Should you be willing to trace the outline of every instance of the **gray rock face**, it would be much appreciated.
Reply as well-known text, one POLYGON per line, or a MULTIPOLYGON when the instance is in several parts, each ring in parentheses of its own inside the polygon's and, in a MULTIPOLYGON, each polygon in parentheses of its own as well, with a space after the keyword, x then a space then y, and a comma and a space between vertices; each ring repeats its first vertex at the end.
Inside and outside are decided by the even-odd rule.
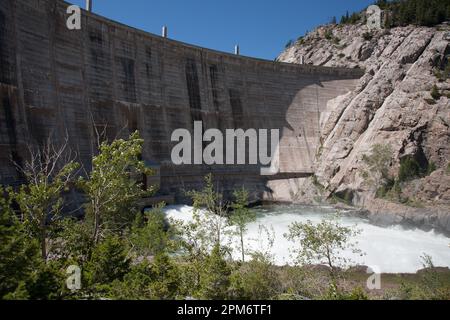
MULTIPOLYGON (((447 27, 431 28, 413 26, 368 32, 367 27, 362 25, 321 26, 279 56, 280 61, 298 63, 303 58, 306 64, 330 66, 361 67, 367 71, 354 91, 330 101, 321 119, 321 146, 316 159, 316 180, 327 189, 326 195, 351 190, 354 204, 359 205, 370 203, 374 198, 374 193, 362 177, 366 169, 363 156, 369 153, 375 144, 391 145, 393 152, 391 175, 397 176, 401 159, 406 156, 421 156, 425 161, 443 169, 428 177, 402 185, 405 195, 422 202, 428 207, 439 206, 450 206, 449 188, 450 182, 445 170, 450 160, 450 80, 441 76, 449 61, 450 45, 445 36, 447 27), (441 98, 432 97, 430 93, 435 84, 439 90, 441 98)), ((432 212, 417 209, 411 214, 415 222, 424 222, 450 230, 449 221, 450 209, 440 209, 432 212)), ((405 208, 386 208, 395 211, 406 213, 405 208)), ((399 217, 390 217, 391 222, 398 221, 399 217)), ((380 220, 383 214, 378 211, 380 220)))

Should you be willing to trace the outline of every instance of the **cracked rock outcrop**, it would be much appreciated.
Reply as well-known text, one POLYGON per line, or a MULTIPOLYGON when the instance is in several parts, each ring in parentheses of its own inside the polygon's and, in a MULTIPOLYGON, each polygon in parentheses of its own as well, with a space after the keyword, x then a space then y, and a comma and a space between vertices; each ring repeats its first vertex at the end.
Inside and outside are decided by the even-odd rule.
POLYGON ((409 155, 438 170, 430 176, 402 184, 405 195, 426 206, 450 206, 450 194, 449 179, 446 171, 450 158, 450 80, 446 71, 449 63, 450 45, 447 39, 449 28, 445 25, 434 28, 411 26, 369 32, 365 25, 328 25, 320 27, 298 41, 279 56, 279 61, 338 67, 360 67, 366 71, 355 90, 328 102, 327 112, 321 115, 321 147, 317 154, 314 180, 325 189, 325 196, 342 193, 349 194, 354 205, 379 205, 379 201, 374 201, 375 196, 363 177, 366 167, 363 157, 371 152, 372 147, 377 144, 390 145, 393 151, 390 171, 393 177, 398 174, 401 159, 409 155), (431 94, 435 85, 438 91, 438 96, 431 94))

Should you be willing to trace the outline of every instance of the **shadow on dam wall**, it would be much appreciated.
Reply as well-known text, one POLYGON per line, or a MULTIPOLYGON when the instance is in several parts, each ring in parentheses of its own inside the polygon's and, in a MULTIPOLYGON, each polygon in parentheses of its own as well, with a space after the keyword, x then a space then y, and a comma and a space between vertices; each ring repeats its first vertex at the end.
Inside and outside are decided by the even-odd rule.
POLYGON ((0 2, 0 105, 0 183, 13 184, 20 180, 10 159, 27 159, 25 151, 28 145, 43 145, 50 135, 56 145, 68 137, 71 148, 77 153, 80 162, 89 170, 92 156, 96 151, 97 131, 107 140, 125 136, 138 129, 145 140, 143 158, 158 167, 157 183, 161 194, 176 194, 181 199, 182 191, 202 186, 203 177, 211 172, 225 192, 240 186, 248 187, 255 199, 270 198, 273 191, 268 186, 268 181, 304 177, 313 173, 314 158, 320 143, 320 115, 325 110, 328 101, 353 89, 362 74, 361 70, 294 65, 238 56, 202 48, 159 37, 109 20, 83 10, 81 30, 69 30, 66 26, 68 3, 56 0, 5 0, 0 2), (258 166, 174 166, 171 161, 171 150, 176 143, 171 143, 171 134, 175 129, 184 128, 193 131, 193 121, 202 121, 204 129, 217 128, 221 130, 238 128, 280 129, 280 174, 273 177, 262 177, 258 166))

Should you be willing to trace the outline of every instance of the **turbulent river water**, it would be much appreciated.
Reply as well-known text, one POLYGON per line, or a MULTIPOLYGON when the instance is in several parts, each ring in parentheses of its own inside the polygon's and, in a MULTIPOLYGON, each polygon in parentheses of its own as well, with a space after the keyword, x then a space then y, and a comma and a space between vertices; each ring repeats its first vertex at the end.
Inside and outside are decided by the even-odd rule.
MULTIPOLYGON (((421 256, 426 253, 432 257, 435 266, 450 267, 450 238, 433 231, 428 232, 418 229, 406 228, 400 225, 388 227, 382 227, 371 224, 369 220, 348 215, 342 215, 340 223, 345 226, 355 226, 362 231, 354 240, 358 242, 357 247, 366 253, 363 257, 350 251, 341 253, 346 257, 351 258, 356 264, 377 267, 380 272, 387 273, 414 273, 422 268, 421 256)), ((333 215, 336 211, 329 207, 312 207, 296 205, 275 205, 259 207, 255 209, 257 213, 257 220, 249 225, 246 235, 246 246, 251 250, 269 250, 273 255, 275 264, 279 265, 292 264, 293 260, 291 252, 294 243, 288 241, 284 236, 288 231, 289 225, 294 222, 305 222, 309 220, 314 223, 318 223, 329 215, 333 215), (264 226, 274 237, 273 245, 269 247, 266 232, 261 232, 260 226, 264 226)), ((190 206, 168 206, 166 210, 167 217, 185 222, 192 221, 193 211, 190 206)), ((241 256, 239 250, 234 250, 233 257, 237 259, 241 256)), ((233 243, 237 247, 237 239, 233 243)))

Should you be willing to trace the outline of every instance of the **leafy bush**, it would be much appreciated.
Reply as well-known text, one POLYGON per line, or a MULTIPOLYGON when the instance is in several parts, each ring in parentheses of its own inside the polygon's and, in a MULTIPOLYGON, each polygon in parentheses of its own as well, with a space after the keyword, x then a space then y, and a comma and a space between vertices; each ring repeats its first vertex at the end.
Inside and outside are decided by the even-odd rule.
POLYGON ((394 187, 397 182, 395 179, 387 179, 383 185, 379 187, 379 188, 376 193, 376 197, 379 198, 386 198, 388 194, 394 187))
POLYGON ((363 38, 365 41, 369 41, 372 40, 373 36, 372 33, 368 32, 364 32, 366 33, 363 33, 363 38))
POLYGON ((115 235, 112 235, 107 237, 93 249, 92 256, 86 267, 86 277, 89 286, 102 285, 107 285, 111 283, 115 280, 122 280, 125 275, 130 271, 130 261, 127 256, 127 252, 122 239, 115 235))
POLYGON ((432 98, 436 101, 440 99, 441 97, 441 95, 436 85, 435 84, 432 88, 431 92, 430 93, 432 98))
POLYGON ((255 255, 251 261, 243 265, 231 275, 231 289, 234 299, 263 300, 273 299, 277 294, 281 285, 280 280, 274 267, 271 262, 261 255, 255 255))
POLYGON ((399 175, 398 177, 400 182, 404 182, 415 178, 419 176, 421 172, 421 168, 417 160, 410 156, 406 156, 408 157, 403 158, 400 163, 399 175))

